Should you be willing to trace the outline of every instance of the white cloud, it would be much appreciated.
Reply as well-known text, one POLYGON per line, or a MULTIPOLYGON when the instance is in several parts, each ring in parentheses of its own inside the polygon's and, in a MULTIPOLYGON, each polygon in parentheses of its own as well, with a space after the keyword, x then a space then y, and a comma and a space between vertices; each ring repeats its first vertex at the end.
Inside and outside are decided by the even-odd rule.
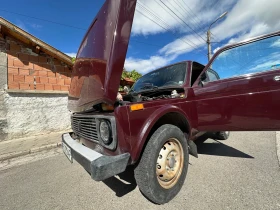
POLYGON ((194 49, 206 46, 206 44, 202 42, 194 35, 188 35, 180 37, 180 39, 176 39, 176 40, 166 45, 158 51, 160 52, 158 53, 163 53, 166 55, 174 55, 178 56, 178 55, 193 51, 194 49))
POLYGON ((161 33, 166 32, 166 30, 157 25, 154 21, 173 32, 177 30, 178 31, 188 33, 193 33, 193 30, 200 32, 200 36, 205 36, 200 29, 207 26, 207 23, 217 17, 217 13, 220 14, 231 5, 236 1, 234 0, 220 1, 219 7, 215 7, 211 8, 208 0, 188 0, 187 2, 184 0, 175 0, 171 1, 167 0, 142 0, 138 1, 132 29, 132 35, 147 35, 161 33), (183 19, 187 24, 187 25, 182 22, 183 19), (182 20, 175 16, 178 15, 182 20), (154 22, 150 20, 151 18, 154 22))
POLYGON ((23 30, 27 32, 28 32, 28 30, 26 26, 21 20, 17 20, 16 23, 17 26, 23 30))
POLYGON ((280 39, 279 39, 275 41, 271 46, 272 47, 280 47, 280 39))
POLYGON ((42 28, 42 25, 37 24, 33 23, 27 23, 29 26, 35 29, 39 29, 42 28))
POLYGON ((126 59, 125 65, 125 69, 129 71, 135 69, 139 72, 143 74, 145 74, 152 70, 162 67, 166 65, 171 61, 175 59, 174 56, 169 57, 159 56, 152 56, 148 59, 137 59, 130 57, 126 59))
POLYGON ((280 15, 279 11, 280 9, 280 5, 278 0, 239 0, 226 17, 224 21, 214 27, 212 31, 220 41, 226 39, 231 38, 229 42, 230 43, 238 42, 250 38, 263 34, 268 33, 279 30, 280 26, 280 21, 279 23, 280 15))
POLYGON ((220 49, 222 48, 220 47, 218 47, 214 49, 213 52, 214 53, 215 53, 220 49))
MULTIPOLYGON (((188 0, 187 4, 184 0, 173 0, 175 1, 161 0, 168 6, 190 26, 193 28, 191 29, 180 20, 158 0, 140 0, 135 15, 132 31, 132 36, 148 36, 166 32, 166 31, 144 16, 140 12, 144 14, 171 31, 181 38, 176 39, 164 46, 156 53, 148 59, 144 59, 131 57, 126 60, 126 68, 131 69, 136 69, 141 72, 148 72, 151 70, 168 64, 178 56, 185 53, 200 50, 207 54, 206 45, 206 41, 197 35, 198 34, 206 40, 206 32, 210 24, 223 12, 228 11, 227 16, 213 25, 211 31, 214 35, 211 41, 216 42, 221 42, 230 44, 236 42, 263 34, 269 33, 280 29, 280 7, 279 0, 234 0, 220 1, 217 3, 206 0, 188 0), (197 31, 194 34, 193 30, 197 31)), ((215 44, 214 53, 225 44, 215 44)), ((280 45, 278 42, 276 44, 280 45)))
POLYGON ((71 57, 76 57, 77 53, 64 53, 67 55, 71 57))

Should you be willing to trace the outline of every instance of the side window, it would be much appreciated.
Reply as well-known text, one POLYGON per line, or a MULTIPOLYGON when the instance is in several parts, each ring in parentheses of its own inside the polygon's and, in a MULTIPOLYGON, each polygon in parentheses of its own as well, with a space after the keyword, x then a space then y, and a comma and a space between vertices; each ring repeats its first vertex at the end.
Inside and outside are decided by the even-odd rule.
MULTIPOLYGON (((219 54, 213 62, 212 61, 211 67, 218 75, 220 79, 224 79, 243 75, 273 70, 280 69, 280 36, 275 36, 240 46, 227 50, 219 54)), ((208 74, 209 78, 215 79, 209 70, 208 74)))
POLYGON ((219 80, 219 78, 218 74, 214 71, 210 69, 207 70, 208 81, 214 81, 219 80))

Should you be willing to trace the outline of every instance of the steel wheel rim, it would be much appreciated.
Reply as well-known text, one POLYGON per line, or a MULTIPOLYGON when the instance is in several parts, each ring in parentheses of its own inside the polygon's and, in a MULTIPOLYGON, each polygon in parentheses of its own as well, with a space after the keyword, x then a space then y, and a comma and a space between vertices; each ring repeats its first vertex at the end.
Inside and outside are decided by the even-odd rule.
POLYGON ((158 157, 156 167, 156 172, 157 178, 159 183, 163 188, 168 189, 172 188, 177 182, 179 179, 182 172, 184 159, 184 154, 183 149, 181 144, 178 140, 174 138, 170 138, 165 142, 160 151, 158 157))

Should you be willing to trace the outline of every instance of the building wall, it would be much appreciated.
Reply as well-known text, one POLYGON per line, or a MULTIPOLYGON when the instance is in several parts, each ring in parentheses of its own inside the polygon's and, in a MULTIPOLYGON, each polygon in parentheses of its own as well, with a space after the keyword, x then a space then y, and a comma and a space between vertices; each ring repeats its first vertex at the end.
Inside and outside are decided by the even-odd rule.
POLYGON ((7 87, 7 56, 5 52, 5 41, 1 35, 0 36, 0 141, 1 139, 5 139, 7 138, 7 134, 6 130, 7 126, 7 117, 6 119, 7 112, 5 104, 4 105, 5 90, 7 87))
POLYGON ((0 124, 0 141, 10 139, 45 133, 70 129, 70 113, 67 108, 67 97, 71 79, 71 68, 62 62, 46 54, 37 52, 32 46, 27 46, 15 39, 8 36, 4 37, 0 35, 0 124))
POLYGON ((67 101, 68 99, 66 95, 55 94, 29 93, 5 93, 4 103, 7 108, 6 120, 7 118, 6 139, 10 139, 27 136, 29 135, 40 134, 58 131, 62 131, 70 129, 70 113, 67 109, 67 101))
POLYGON ((68 91, 70 86, 71 78, 71 69, 61 62, 54 58, 42 53, 39 55, 33 52, 29 47, 25 46, 21 43, 9 37, 6 37, 6 50, 8 57, 8 89, 33 90, 44 90, 51 91, 49 90, 62 91, 68 91))

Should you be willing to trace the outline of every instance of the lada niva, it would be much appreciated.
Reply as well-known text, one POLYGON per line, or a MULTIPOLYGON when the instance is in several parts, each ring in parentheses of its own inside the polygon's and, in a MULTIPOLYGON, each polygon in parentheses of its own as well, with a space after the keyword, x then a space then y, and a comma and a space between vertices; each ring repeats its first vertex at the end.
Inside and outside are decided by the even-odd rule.
POLYGON ((73 132, 62 134, 62 145, 64 153, 71 161, 75 160, 82 165, 95 181, 101 181, 125 171, 128 165, 135 165, 135 178, 140 190, 147 198, 156 203, 161 204, 168 202, 180 191, 187 174, 190 154, 197 156, 195 139, 204 132, 216 132, 217 138, 226 139, 229 131, 279 130, 280 126, 280 32, 262 36, 224 47, 217 52, 206 66, 200 64, 194 61, 184 61, 160 68, 145 75, 137 81, 123 100, 117 100, 118 90, 126 56, 136 4, 136 0, 107 0, 91 24, 81 43, 74 66, 69 96, 68 108, 72 111, 71 121, 73 132))

